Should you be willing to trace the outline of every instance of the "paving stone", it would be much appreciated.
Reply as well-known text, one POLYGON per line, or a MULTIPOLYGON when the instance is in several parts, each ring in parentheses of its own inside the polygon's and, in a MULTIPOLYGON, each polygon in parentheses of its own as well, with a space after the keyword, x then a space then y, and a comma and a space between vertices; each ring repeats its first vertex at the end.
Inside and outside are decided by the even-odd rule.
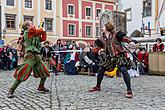
MULTIPOLYGON (((22 83, 17 89, 14 95, 17 96, 13 99, 7 99, 6 95, 14 79, 12 75, 13 71, 6 71, 4 72, 0 72, 0 109, 5 110, 10 110, 10 108, 14 110, 29 110, 27 109, 34 110, 44 110, 42 109, 50 110, 48 109, 55 110, 165 110, 165 104, 164 106, 165 100, 165 77, 157 76, 141 76, 138 78, 132 78, 132 87, 134 95, 133 99, 128 99, 124 98, 124 95, 126 88, 122 78, 120 77, 115 79, 104 77, 102 84, 102 91, 93 93, 88 93, 88 89, 96 85, 96 77, 87 76, 83 75, 74 75, 76 76, 62 75, 62 73, 53 79, 52 88, 52 93, 43 94, 39 93, 36 89, 40 80, 41 79, 36 79, 30 76, 28 80, 22 83)), ((51 80, 52 79, 48 78, 45 85, 49 90, 51 87, 51 80)))

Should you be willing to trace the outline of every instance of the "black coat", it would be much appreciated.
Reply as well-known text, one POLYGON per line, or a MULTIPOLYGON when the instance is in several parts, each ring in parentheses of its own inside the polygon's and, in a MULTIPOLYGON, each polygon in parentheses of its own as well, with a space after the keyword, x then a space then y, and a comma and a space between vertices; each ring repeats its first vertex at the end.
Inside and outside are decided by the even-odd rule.
POLYGON ((50 58, 52 54, 51 51, 53 51, 52 47, 48 47, 48 50, 46 54, 46 47, 42 47, 41 52, 42 57, 49 58, 50 58))

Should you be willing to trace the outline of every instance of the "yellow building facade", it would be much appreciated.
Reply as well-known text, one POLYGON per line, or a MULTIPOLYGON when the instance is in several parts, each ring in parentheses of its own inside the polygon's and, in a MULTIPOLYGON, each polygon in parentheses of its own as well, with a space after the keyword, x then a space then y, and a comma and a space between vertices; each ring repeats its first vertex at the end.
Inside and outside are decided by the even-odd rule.
POLYGON ((55 42, 55 41, 58 37, 56 34, 56 0, 2 0, 0 1, 1 11, 1 31, 2 39, 5 40, 6 45, 8 43, 15 42, 18 37, 20 36, 21 28, 22 23, 26 20, 31 20, 36 26, 40 27, 40 26, 44 21, 44 27, 46 28, 48 37, 48 40, 55 42))

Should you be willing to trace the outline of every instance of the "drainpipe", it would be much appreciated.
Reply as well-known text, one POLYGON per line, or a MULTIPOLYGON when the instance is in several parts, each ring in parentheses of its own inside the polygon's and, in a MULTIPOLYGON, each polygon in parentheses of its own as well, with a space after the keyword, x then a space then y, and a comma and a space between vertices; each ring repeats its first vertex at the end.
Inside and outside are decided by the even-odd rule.
POLYGON ((155 0, 155 33, 156 31, 156 27, 158 16, 158 9, 159 11, 158 6, 158 0, 155 0))

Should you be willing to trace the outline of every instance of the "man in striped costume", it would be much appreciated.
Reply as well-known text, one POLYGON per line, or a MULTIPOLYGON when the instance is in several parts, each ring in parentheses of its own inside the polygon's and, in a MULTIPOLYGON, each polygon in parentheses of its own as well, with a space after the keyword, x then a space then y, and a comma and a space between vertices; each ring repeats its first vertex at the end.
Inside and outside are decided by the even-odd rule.
POLYGON ((133 96, 131 86, 131 80, 129 75, 127 71, 131 66, 131 62, 129 58, 127 58, 126 53, 128 53, 124 48, 121 43, 123 42, 130 43, 131 41, 131 40, 128 36, 127 38, 125 33, 120 31, 116 33, 112 22, 110 21, 102 27, 102 30, 104 34, 99 38, 95 41, 96 45, 98 46, 98 50, 102 48, 103 50, 104 48, 104 54, 103 54, 101 59, 100 60, 100 65, 97 77, 97 82, 96 86, 90 89, 89 92, 101 91, 101 82, 102 82, 105 71, 113 71, 116 66, 118 67, 123 76, 123 78, 127 88, 127 92, 125 95, 126 98, 132 98, 133 96))
POLYGON ((25 21, 22 27, 24 30, 24 36, 23 34, 24 40, 24 44, 26 48, 25 49, 25 56, 21 65, 20 64, 16 70, 15 70, 14 74, 15 80, 9 91, 8 96, 8 98, 13 98, 14 96, 13 94, 15 90, 19 85, 22 81, 26 81, 30 75, 33 70, 33 76, 36 78, 41 78, 40 83, 38 89, 38 91, 46 92, 50 92, 44 86, 44 84, 46 80, 46 78, 50 76, 49 72, 46 66, 42 61, 40 57, 40 53, 41 43, 42 42, 46 40, 46 34, 45 30, 41 28, 42 29, 36 29, 36 28, 31 21, 25 21))

